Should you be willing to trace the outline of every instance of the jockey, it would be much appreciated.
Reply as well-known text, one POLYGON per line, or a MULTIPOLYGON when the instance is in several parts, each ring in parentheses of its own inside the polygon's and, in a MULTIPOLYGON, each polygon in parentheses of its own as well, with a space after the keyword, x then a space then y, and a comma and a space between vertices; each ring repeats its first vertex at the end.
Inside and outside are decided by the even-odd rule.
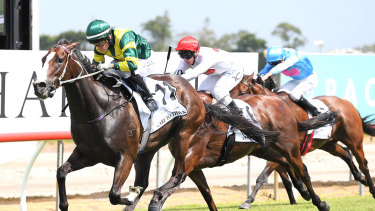
POLYGON ((304 96, 312 91, 317 85, 318 81, 316 72, 313 71, 313 67, 309 60, 306 56, 299 55, 294 49, 277 47, 270 47, 267 52, 266 56, 266 60, 267 64, 259 73, 259 74, 264 82, 269 76, 281 73, 294 79, 289 81, 280 88, 280 91, 283 90, 288 92, 291 100, 306 110, 310 111, 314 117, 319 114, 318 109, 307 100, 304 96))
POLYGON ((230 91, 240 82, 243 77, 244 68, 232 61, 232 60, 228 52, 222 50, 200 46, 198 41, 194 38, 190 36, 186 36, 181 39, 175 49, 178 53, 181 59, 181 60, 175 74, 182 75, 185 79, 190 80, 197 78, 200 74, 205 74, 209 77, 205 78, 197 90, 210 92, 217 101, 228 107, 232 111, 234 111, 239 114, 241 111, 230 96, 230 91))
POLYGON ((142 76, 146 76, 148 71, 153 71, 153 62, 151 56, 150 58, 152 52, 149 43, 143 38, 130 29, 120 28, 111 28, 109 24, 101 20, 93 20, 88 26, 86 32, 86 37, 89 42, 94 45, 94 55, 93 64, 95 64, 97 69, 102 69, 106 70, 113 69, 123 78, 130 83, 130 86, 141 95, 147 106, 152 111, 157 110, 157 105, 145 83, 142 76), (115 59, 110 64, 104 64, 106 55, 115 59))

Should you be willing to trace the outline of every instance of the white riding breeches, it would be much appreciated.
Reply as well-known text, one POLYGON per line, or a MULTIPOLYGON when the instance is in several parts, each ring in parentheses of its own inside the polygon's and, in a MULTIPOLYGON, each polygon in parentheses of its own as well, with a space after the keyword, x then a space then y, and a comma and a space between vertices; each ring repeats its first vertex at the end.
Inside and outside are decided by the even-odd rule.
POLYGON ((296 102, 302 97, 308 94, 317 86, 318 82, 317 74, 314 72, 313 74, 304 79, 300 80, 293 80, 289 81, 282 86, 279 90, 280 91, 284 91, 290 94, 291 101, 292 100, 296 102))
POLYGON ((200 91, 207 91, 211 93, 216 100, 222 103, 227 106, 232 100, 230 96, 230 91, 242 80, 243 76, 243 68, 236 68, 223 73, 218 75, 209 75, 207 78, 203 80, 201 84, 198 88, 197 90, 200 91))

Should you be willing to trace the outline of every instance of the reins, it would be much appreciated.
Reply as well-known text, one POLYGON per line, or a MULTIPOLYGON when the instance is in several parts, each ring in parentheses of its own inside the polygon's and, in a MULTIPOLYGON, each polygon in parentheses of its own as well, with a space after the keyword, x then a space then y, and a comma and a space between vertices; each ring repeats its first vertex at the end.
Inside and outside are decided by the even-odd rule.
MULTIPOLYGON (((80 61, 78 61, 71 56, 72 52, 68 50, 65 46, 59 45, 59 46, 63 48, 67 54, 67 60, 65 64, 64 68, 60 77, 56 79, 59 83, 60 85, 73 83, 79 80, 91 77, 104 71, 105 70, 100 70, 89 74, 83 75, 82 74, 84 69, 80 61), (74 78, 67 80, 62 81, 63 78, 66 72, 70 57, 75 63, 77 63, 78 64, 81 70, 78 76, 74 78)), ((131 99, 126 99, 126 102, 116 106, 112 108, 98 117, 92 120, 86 121, 78 121, 71 118, 72 121, 75 122, 83 124, 89 124, 101 121, 103 119, 115 110, 126 106, 129 102, 132 99, 133 95, 129 98, 131 99)), ((105 111, 107 110, 110 100, 110 96, 111 96, 104 87, 103 84, 100 83, 107 96, 107 104, 104 110, 105 111)), ((63 110, 67 109, 68 103, 64 108, 63 110)))

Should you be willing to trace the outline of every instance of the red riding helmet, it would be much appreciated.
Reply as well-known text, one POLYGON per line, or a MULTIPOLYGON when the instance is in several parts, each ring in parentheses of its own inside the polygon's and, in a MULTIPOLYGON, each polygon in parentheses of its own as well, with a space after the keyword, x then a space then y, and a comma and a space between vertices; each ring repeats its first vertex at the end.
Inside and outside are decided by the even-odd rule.
POLYGON ((189 36, 184 36, 179 42, 176 48, 175 49, 176 51, 185 50, 189 51, 198 52, 200 48, 199 42, 193 37, 189 36))

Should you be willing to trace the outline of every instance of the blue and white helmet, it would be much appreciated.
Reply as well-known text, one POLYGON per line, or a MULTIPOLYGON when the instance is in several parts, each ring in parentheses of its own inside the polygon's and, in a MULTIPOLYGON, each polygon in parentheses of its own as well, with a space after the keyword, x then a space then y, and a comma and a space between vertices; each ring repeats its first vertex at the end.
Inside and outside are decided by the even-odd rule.
POLYGON ((279 47, 270 47, 267 52, 266 55, 266 61, 267 63, 271 63, 279 61, 284 58, 285 54, 285 50, 283 48, 279 47))

